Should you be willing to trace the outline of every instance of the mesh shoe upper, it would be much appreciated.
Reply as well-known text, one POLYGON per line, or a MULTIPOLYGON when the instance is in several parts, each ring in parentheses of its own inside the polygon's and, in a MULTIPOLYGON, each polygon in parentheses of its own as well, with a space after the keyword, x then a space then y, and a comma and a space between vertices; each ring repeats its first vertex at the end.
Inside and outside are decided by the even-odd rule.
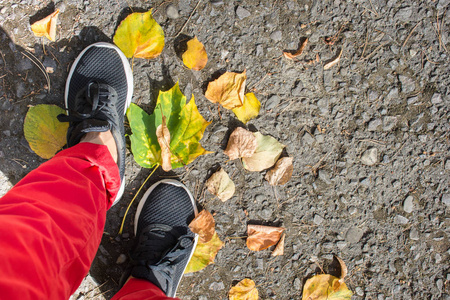
POLYGON ((189 230, 188 225, 194 218, 197 212, 193 198, 182 184, 175 181, 165 180, 157 183, 150 188, 141 200, 138 209, 135 221, 136 244, 130 254, 132 264, 131 273, 134 277, 147 279, 159 287, 170 297, 174 297, 179 283, 195 248, 196 242, 196 235, 189 230))

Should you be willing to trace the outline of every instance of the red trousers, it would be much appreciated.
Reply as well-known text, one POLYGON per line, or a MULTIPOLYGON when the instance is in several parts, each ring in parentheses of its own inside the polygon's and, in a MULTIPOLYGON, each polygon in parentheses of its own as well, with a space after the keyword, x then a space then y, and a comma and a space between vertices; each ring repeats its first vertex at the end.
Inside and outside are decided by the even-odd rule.
MULTIPOLYGON (((68 299, 76 290, 88 272, 102 237, 107 210, 112 204, 120 186, 119 171, 106 146, 87 143, 82 143, 61 152, 35 170, 31 172, 10 190, 4 197, 0 198, 0 299, 68 299)), ((148 281, 131 278, 112 299, 143 299, 160 300, 177 299, 168 297, 157 287, 148 281)))

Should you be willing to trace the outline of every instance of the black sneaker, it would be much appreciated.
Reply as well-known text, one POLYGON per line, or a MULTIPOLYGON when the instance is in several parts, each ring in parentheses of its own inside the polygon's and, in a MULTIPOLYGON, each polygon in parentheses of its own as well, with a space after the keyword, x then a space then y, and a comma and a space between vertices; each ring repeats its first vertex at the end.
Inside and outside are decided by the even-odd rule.
POLYGON ((182 183, 175 180, 165 179, 153 184, 142 198, 137 209, 134 226, 136 242, 130 254, 131 267, 122 279, 126 279, 131 275, 136 278, 146 279, 156 285, 169 297, 175 297, 176 291, 189 261, 196 247, 198 236, 191 231, 188 226, 197 214, 197 210, 194 198, 188 190, 182 183))
POLYGON ((133 76, 128 60, 122 52, 114 45, 107 43, 101 42, 90 45, 78 55, 70 70, 65 87, 65 105, 68 115, 59 115, 58 119, 62 122, 70 122, 67 137, 67 143, 68 147, 78 144, 83 136, 89 132, 104 132, 110 129, 115 140, 118 151, 118 164, 121 182, 121 186, 113 205, 121 198, 124 190, 125 155, 126 149, 124 133, 124 115, 131 102, 133 90, 133 76))

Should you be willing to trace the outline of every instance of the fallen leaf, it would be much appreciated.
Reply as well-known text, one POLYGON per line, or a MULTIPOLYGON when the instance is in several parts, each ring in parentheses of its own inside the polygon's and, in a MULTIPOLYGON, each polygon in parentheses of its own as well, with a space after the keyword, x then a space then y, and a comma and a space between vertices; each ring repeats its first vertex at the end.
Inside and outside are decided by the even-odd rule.
POLYGON ((255 151, 252 156, 248 157, 243 157, 242 160, 245 169, 252 171, 261 171, 269 168, 273 166, 276 162, 281 154, 283 149, 285 146, 277 141, 277 140, 270 136, 265 136, 258 132, 252 134, 254 134, 256 138, 257 146, 255 151))
POLYGON ((257 139, 253 133, 241 127, 237 127, 232 133, 229 138, 226 149, 225 149, 224 153, 229 156, 230 160, 233 160, 238 158, 247 157, 251 157, 254 153, 257 147, 257 139))
POLYGON ((279 159, 273 168, 267 172, 265 178, 269 183, 271 185, 282 185, 288 182, 290 179, 292 175, 293 171, 293 158, 291 157, 284 157, 279 159))
POLYGON ((171 163, 173 169, 187 165, 193 161, 199 156, 205 154, 212 153, 207 151, 201 146, 200 142, 206 128, 211 122, 207 122, 198 111, 194 97, 186 105, 186 98, 181 92, 177 83, 168 91, 160 92, 157 100, 156 107, 152 115, 149 115, 138 106, 132 103, 127 111, 127 115, 132 132, 130 137, 131 143, 131 147, 134 158, 139 165, 146 168, 151 168, 156 165, 162 165, 162 157, 161 148, 156 135, 156 130, 162 123, 162 116, 166 117, 166 122, 170 135, 170 141, 171 163))
POLYGON ((205 66, 208 60, 207 53, 203 44, 195 37, 187 42, 187 49, 182 55, 182 59, 184 64, 189 68, 193 70, 202 70, 205 66))
POLYGON ((285 239, 285 235, 284 232, 280 240, 276 246, 272 253, 272 256, 275 256, 284 255, 284 247, 285 239))
POLYGON ((253 93, 247 93, 244 98, 244 102, 242 106, 232 109, 233 112, 239 120, 245 124, 250 120, 258 116, 260 109, 261 105, 259 101, 253 93))
POLYGON ((113 38, 114 43, 122 50, 126 57, 130 58, 132 57, 150 59, 154 58, 160 55, 164 47, 164 33, 161 27, 152 16, 152 9, 144 13, 133 13, 127 16, 119 25, 113 38))
POLYGON ((29 108, 24 121, 24 132, 25 138, 28 142, 31 148, 36 154, 45 159, 49 159, 55 155, 57 151, 61 150, 66 143, 66 136, 69 124, 65 122, 59 122, 57 119, 57 115, 65 113, 65 110, 55 105, 40 104, 29 108))
POLYGON ((203 269, 208 265, 214 263, 215 256, 216 256, 219 250, 223 247, 224 243, 219 238, 217 233, 215 233, 210 241, 206 243, 199 242, 196 247, 192 256, 184 272, 185 273, 197 272, 203 269))
POLYGON ((259 298, 258 290, 256 289, 255 282, 250 279, 246 278, 242 280, 238 283, 238 284, 231 288, 229 292, 229 300, 258 300, 259 298))
POLYGON ((260 251, 268 248, 278 243, 280 239, 282 234, 285 229, 281 227, 275 227, 259 225, 247 225, 247 239, 246 243, 248 248, 253 251, 260 251))
POLYGON ((323 69, 326 70, 332 67, 337 64, 340 60, 341 56, 343 52, 343 48, 342 47, 338 55, 330 61, 324 65, 323 69))
POLYGON ((298 50, 292 53, 291 51, 283 51, 283 54, 285 58, 293 60, 302 54, 308 42, 308 40, 307 38, 303 40, 303 41, 299 46, 298 50))
POLYGON ((206 210, 202 210, 191 222, 188 227, 192 230, 191 231, 199 235, 199 242, 203 243, 207 243, 211 240, 215 233, 215 222, 213 217, 210 212, 206 210))
POLYGON ((345 283, 339 281, 339 278, 331 275, 325 274, 321 274, 308 279, 305 284, 303 289, 303 293, 302 300, 350 300, 353 294, 347 287, 345 283))
POLYGON ((167 129, 166 121, 166 117, 162 115, 162 124, 161 124, 157 127, 156 132, 157 139, 161 149, 161 162, 162 160, 161 166, 164 171, 169 171, 172 169, 171 162, 170 139, 170 133, 168 127, 167 129))
POLYGON ((348 273, 348 269, 344 261, 339 257, 335 255, 336 260, 339 262, 341 270, 341 274, 339 280, 341 283, 344 282, 344 278, 347 274, 348 273))
POLYGON ((225 109, 231 109, 242 106, 244 102, 244 95, 246 79, 246 71, 241 73, 227 72, 222 75, 214 81, 209 83, 205 95, 205 97, 213 103, 218 103, 222 105, 225 109))
POLYGON ((211 176, 206 182, 206 186, 212 194, 217 196, 220 200, 224 202, 229 199, 234 195, 235 191, 235 185, 226 172, 221 168, 211 176))
POLYGON ((60 11, 58 10, 57 10, 48 16, 38 21, 37 21, 31 25, 31 29, 35 35, 35 36, 39 37, 43 36, 47 37, 50 41, 55 41, 56 33, 56 28, 58 15, 60 11))

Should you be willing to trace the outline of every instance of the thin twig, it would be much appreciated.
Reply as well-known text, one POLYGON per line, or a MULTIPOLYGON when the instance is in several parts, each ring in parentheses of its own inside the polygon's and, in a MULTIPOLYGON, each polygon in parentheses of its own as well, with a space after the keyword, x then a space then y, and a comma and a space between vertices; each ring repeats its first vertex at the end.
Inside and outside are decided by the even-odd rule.
POLYGON ((43 64, 31 53, 27 51, 30 56, 29 56, 24 52, 22 51, 21 53, 25 56, 39 68, 39 69, 44 75, 47 82, 48 88, 48 92, 50 92, 50 79, 47 73, 43 64), (30 58, 33 57, 34 59, 30 58))
POLYGON ((413 28, 410 32, 409 34, 405 40, 401 47, 401 49, 404 47, 414 31, 422 21, 421 19, 413 28))
POLYGON ((370 58, 376 54, 376 52, 390 42, 386 42, 382 44, 375 48, 375 50, 365 57, 364 56, 363 60, 366 60, 370 58))
POLYGON ((180 30, 174 37, 175 38, 179 36, 186 26, 187 24, 190 20, 192 16, 198 7, 200 3, 203 0, 198 0, 198 1, 195 7, 191 13, 189 17, 184 24, 180 30))
POLYGON ((388 142, 374 140, 372 139, 363 139, 359 141, 362 142, 369 142, 380 145, 384 145, 388 142))
POLYGON ((372 8, 375 12, 376 16, 379 17, 379 15, 372 2, 372 0, 369 0, 372 8))
POLYGON ((366 35, 366 37, 364 46, 363 51, 361 55, 360 60, 362 60, 364 56, 366 49, 368 41, 368 37, 369 33, 367 28, 366 35))

